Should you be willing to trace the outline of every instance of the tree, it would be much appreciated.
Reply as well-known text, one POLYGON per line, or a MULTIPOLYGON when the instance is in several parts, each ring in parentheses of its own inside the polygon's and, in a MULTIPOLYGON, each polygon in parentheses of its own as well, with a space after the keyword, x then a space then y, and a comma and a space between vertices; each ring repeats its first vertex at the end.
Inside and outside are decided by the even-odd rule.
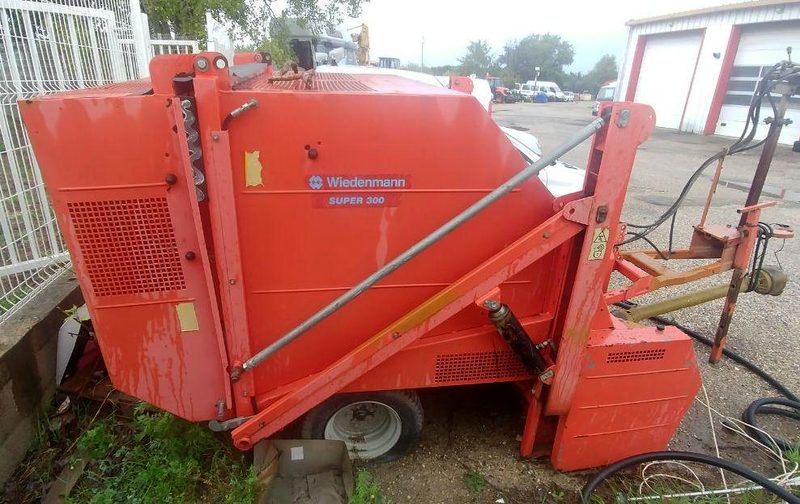
POLYGON ((493 66, 493 59, 491 53, 491 49, 487 41, 484 40, 470 41, 467 47, 467 54, 463 57, 459 59, 459 66, 458 70, 461 75, 470 75, 474 74, 480 78, 484 78, 487 72, 491 70, 493 66))
POLYGON ((286 41, 280 39, 284 36, 286 19, 292 19, 315 33, 324 33, 341 23, 345 17, 358 17, 362 4, 369 0, 147 0, 143 0, 142 5, 143 9, 148 15, 151 26, 155 32, 164 35, 173 35, 205 41, 205 15, 207 11, 222 22, 228 22, 232 28, 232 37, 237 46, 250 49, 262 49, 275 46, 275 50, 286 50, 286 41), (281 5, 282 11, 275 10, 281 5))
POLYGON ((606 54, 595 64, 593 68, 583 79, 583 90, 588 90, 591 94, 596 94, 600 87, 607 81, 616 79, 618 75, 618 68, 615 56, 606 54))
POLYGON ((585 86, 585 75, 581 72, 569 72, 562 83, 563 89, 568 91, 581 92, 587 89, 585 86))
POLYGON ((565 75, 563 68, 573 63, 574 51, 572 45, 568 42, 561 39, 560 35, 548 34, 532 34, 519 41, 511 41, 505 45, 503 53, 499 59, 499 63, 504 64, 524 81, 534 79, 536 75, 535 67, 540 67, 539 79, 559 82, 563 82, 565 75))
POLYGON ((429 67, 427 70, 429 70, 431 74, 436 75, 459 75, 459 67, 451 64, 447 64, 445 65, 429 67))
POLYGON ((205 13, 210 12, 215 18, 238 19, 246 9, 245 0, 143 0, 142 7, 149 19, 149 23, 153 32, 167 38, 173 34, 179 37, 195 39, 206 41, 205 21, 205 13))

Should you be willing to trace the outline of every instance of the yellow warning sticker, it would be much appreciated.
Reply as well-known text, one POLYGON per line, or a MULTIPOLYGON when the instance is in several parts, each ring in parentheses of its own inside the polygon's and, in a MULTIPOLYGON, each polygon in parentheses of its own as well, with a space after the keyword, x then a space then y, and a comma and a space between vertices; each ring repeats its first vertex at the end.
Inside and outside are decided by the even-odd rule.
POLYGON ((181 332, 196 331, 200 330, 194 304, 193 302, 183 302, 175 305, 177 315, 181 332))
POLYGON ((259 158, 260 154, 260 151, 255 151, 251 152, 245 152, 245 187, 259 186, 263 186, 262 173, 262 165, 259 158))
POLYGON ((590 246, 588 260, 601 260, 605 255, 609 238, 610 230, 607 228, 596 228, 593 232, 592 242, 590 246))

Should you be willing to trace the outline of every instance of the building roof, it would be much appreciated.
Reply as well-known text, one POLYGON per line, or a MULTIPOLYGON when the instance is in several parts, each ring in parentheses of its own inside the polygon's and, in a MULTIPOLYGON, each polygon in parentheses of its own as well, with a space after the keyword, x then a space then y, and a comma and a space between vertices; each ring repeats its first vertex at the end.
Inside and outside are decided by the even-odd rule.
POLYGON ((638 19, 633 19, 626 22, 626 26, 632 26, 676 19, 695 16, 713 14, 755 8, 766 7, 800 3, 798 0, 753 0, 741 2, 724 4, 722 5, 691 10, 651 17, 638 19))

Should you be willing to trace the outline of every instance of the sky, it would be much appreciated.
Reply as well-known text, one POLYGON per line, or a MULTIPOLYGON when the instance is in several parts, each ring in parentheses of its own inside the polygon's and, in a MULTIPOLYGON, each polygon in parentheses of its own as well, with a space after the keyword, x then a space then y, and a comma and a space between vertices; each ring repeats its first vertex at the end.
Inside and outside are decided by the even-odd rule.
POLYGON ((496 57, 507 41, 520 38, 533 33, 556 33, 573 44, 575 55, 573 64, 568 70, 587 72, 603 54, 615 54, 619 64, 623 59, 627 37, 625 22, 629 20, 735 2, 728 0, 570 0, 566 1, 540 0, 503 0, 494 2, 461 0, 371 0, 364 4, 361 18, 345 23, 347 29, 361 22, 368 24, 370 35, 370 57, 373 61, 382 56, 400 58, 402 64, 420 63, 422 42, 424 36, 424 66, 457 64, 457 58, 462 57, 469 40, 487 39, 496 57))

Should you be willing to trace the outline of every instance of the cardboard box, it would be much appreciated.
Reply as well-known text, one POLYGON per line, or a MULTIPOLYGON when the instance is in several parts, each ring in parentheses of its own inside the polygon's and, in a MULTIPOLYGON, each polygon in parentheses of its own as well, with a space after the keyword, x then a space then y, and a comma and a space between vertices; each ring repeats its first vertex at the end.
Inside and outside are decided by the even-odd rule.
POLYGON ((258 504, 346 504, 352 496, 354 483, 353 468, 344 442, 323 440, 267 440, 257 444, 254 448, 254 466, 259 473, 259 478, 264 489, 258 500, 258 504))

